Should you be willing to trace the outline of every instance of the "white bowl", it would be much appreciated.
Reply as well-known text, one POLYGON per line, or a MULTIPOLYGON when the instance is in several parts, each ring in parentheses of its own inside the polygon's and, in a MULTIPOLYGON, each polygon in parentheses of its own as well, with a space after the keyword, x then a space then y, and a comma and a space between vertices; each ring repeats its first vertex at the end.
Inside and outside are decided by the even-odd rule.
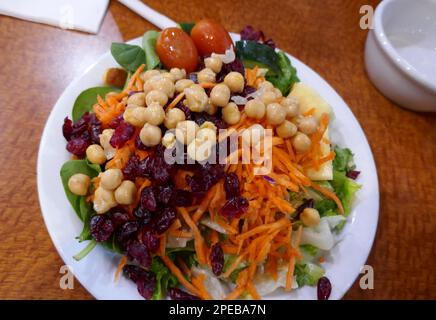
POLYGON ((374 29, 370 30, 367 38, 365 50, 365 64, 370 79, 383 94, 405 108, 420 111, 427 111, 436 112, 436 0, 421 0, 417 1, 405 0, 384 0, 377 7, 374 16, 374 29))

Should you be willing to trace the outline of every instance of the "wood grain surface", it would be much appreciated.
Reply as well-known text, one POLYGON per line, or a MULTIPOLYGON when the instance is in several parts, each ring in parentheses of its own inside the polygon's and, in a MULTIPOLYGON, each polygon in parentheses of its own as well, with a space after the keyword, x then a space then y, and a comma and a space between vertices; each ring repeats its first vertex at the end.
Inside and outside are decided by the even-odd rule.
MULTIPOLYGON (((260 28, 282 48, 306 63, 327 80, 346 101, 364 129, 375 157, 380 183, 381 204, 378 231, 368 262, 375 270, 375 290, 362 290, 356 282, 346 295, 344 299, 436 299, 436 240, 436 187, 436 115, 410 112, 400 108, 381 95, 369 81, 364 70, 363 52, 367 31, 359 28, 359 8, 364 4, 376 5, 378 1, 369 0, 341 1, 296 0, 292 1, 166 1, 153 0, 146 3, 176 21, 194 21, 203 17, 212 17, 222 22, 228 30, 238 32, 246 23, 260 28)), ((51 241, 40 212, 36 184, 36 162, 38 146, 45 122, 55 102, 69 83, 109 48, 111 42, 131 39, 156 28, 117 2, 112 1, 99 33, 94 35, 70 31, 0 16, 0 156, 2 165, 0 172, 0 299, 92 299, 91 295, 76 281, 74 290, 62 290, 59 286, 59 269, 63 264, 51 241)))

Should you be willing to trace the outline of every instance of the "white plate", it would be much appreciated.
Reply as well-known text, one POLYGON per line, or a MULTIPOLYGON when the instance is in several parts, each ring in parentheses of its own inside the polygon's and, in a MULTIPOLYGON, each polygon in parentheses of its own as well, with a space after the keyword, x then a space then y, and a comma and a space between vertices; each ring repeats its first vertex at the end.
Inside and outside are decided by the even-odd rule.
MULTIPOLYGON (((37 179, 40 204, 47 228, 54 244, 65 263, 69 266, 80 283, 97 299, 141 299, 133 282, 123 277, 118 282, 114 282, 114 272, 119 260, 118 256, 98 246, 85 258, 80 263, 71 258, 87 244, 79 243, 75 238, 82 230, 82 223, 72 209, 64 193, 59 173, 61 167, 70 157, 65 148, 66 144, 61 128, 66 115, 70 116, 73 104, 79 93, 90 87, 101 85, 102 75, 107 68, 117 65, 108 51, 81 76, 70 84, 58 100, 47 121, 40 144, 37 167, 37 179)), ((341 235, 341 241, 335 246, 325 264, 326 274, 333 285, 330 299, 340 299, 354 282, 366 260, 371 248, 377 227, 379 204, 379 196, 377 174, 373 157, 365 136, 357 120, 345 103, 332 87, 315 72, 296 58, 290 56, 291 61, 297 69, 300 79, 318 91, 332 106, 336 116, 332 130, 332 141, 342 146, 349 146, 355 154, 355 160, 358 169, 362 171, 358 181, 364 187, 360 190, 349 220, 341 235)), ((290 293, 279 291, 268 297, 274 299, 316 299, 316 288, 305 287, 290 293)), ((132 44, 140 44, 140 38, 131 41, 132 44)))

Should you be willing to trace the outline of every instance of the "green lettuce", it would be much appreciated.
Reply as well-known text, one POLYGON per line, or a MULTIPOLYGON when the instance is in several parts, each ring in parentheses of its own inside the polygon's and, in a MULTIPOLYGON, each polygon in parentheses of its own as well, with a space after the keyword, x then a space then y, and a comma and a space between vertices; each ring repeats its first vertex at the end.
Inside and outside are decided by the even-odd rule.
POLYGON ((312 286, 316 285, 319 279, 325 274, 325 270, 321 267, 315 264, 311 263, 298 263, 295 265, 295 269, 294 274, 295 274, 298 285, 300 287, 307 285, 312 286))
POLYGON ((177 278, 173 275, 160 258, 156 256, 152 261, 151 272, 155 275, 156 279, 156 286, 152 298, 154 300, 161 300, 165 298, 168 288, 175 287, 178 283, 177 278))
POLYGON ((350 149, 346 148, 342 148, 336 147, 334 150, 336 154, 335 158, 333 161, 333 166, 334 170, 345 173, 351 170, 354 170, 355 167, 353 158, 353 154, 350 149))
POLYGON ((281 72, 275 75, 271 75, 267 74, 266 79, 271 82, 274 86, 280 90, 284 96, 287 96, 295 83, 300 81, 297 75, 297 71, 292 65, 290 60, 284 52, 280 51, 277 53, 278 59, 278 64, 281 72))
POLYGON ((362 187, 353 180, 347 177, 344 172, 336 171, 338 170, 333 170, 333 179, 331 182, 336 194, 340 199, 344 208, 345 216, 349 215, 356 192, 362 187))

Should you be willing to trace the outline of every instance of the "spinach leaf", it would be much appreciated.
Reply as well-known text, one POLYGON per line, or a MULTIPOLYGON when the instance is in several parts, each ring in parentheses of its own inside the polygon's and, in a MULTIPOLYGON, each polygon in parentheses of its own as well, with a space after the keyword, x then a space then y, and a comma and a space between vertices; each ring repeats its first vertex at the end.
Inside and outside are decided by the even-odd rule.
POLYGON ((92 110, 92 106, 96 103, 98 94, 103 98, 107 93, 112 92, 119 92, 120 90, 119 88, 111 87, 93 87, 82 91, 76 99, 73 106, 72 113, 72 117, 73 121, 77 121, 81 118, 84 113, 92 110))
POLYGON ((123 252, 123 251, 120 245, 117 240, 115 235, 112 235, 109 239, 103 242, 100 242, 101 245, 105 248, 111 251, 122 254, 123 252))
MULTIPOLYGON (((79 196, 74 194, 69 190, 68 185, 68 181, 73 174, 80 173, 87 175, 92 178, 98 175, 101 171, 100 166, 95 164, 91 164, 86 160, 71 160, 64 163, 60 171, 60 174, 62 182, 67 198, 78 216, 83 222, 85 217, 86 216, 82 215, 81 206, 81 198, 85 198, 83 196, 79 196)), ((84 209, 84 205, 82 201, 82 209, 84 209)))
POLYGON ((180 23, 178 24, 180 28, 188 34, 190 35, 193 28, 195 24, 193 23, 180 23))
POLYGON ((135 72, 138 67, 142 64, 146 64, 145 54, 144 50, 139 46, 122 43, 112 43, 111 48, 111 53, 114 58, 122 67, 131 72, 135 72))
POLYGON ((80 197, 79 203, 79 207, 81 215, 81 219, 83 222, 83 227, 82 231, 78 237, 75 237, 80 241, 78 242, 82 242, 86 240, 90 240, 92 239, 90 231, 90 222, 91 218, 95 213, 90 203, 86 201, 86 197, 80 197))
POLYGON ((178 283, 177 279, 170 271, 162 261, 159 257, 155 256, 152 261, 151 272, 155 274, 156 280, 156 286, 152 298, 154 300, 161 300, 166 297, 166 293, 168 288, 175 287, 178 283))
POLYGON ((299 82, 299 78, 297 76, 297 71, 292 65, 287 55, 284 52, 280 51, 277 53, 278 59, 278 63, 280 71, 279 73, 274 75, 269 72, 267 73, 266 78, 269 81, 282 92, 283 96, 287 96, 292 88, 294 83, 299 82))
POLYGON ((72 257, 77 261, 79 261, 82 259, 87 255, 94 249, 97 244, 97 241, 93 239, 94 240, 91 240, 85 248, 77 254, 72 257))
POLYGON ((156 53, 155 46, 156 48, 156 42, 159 35, 159 32, 158 32, 154 30, 150 30, 146 32, 145 32, 142 39, 142 47, 145 52, 146 66, 146 70, 151 70, 155 68, 160 64, 160 60, 156 53))

